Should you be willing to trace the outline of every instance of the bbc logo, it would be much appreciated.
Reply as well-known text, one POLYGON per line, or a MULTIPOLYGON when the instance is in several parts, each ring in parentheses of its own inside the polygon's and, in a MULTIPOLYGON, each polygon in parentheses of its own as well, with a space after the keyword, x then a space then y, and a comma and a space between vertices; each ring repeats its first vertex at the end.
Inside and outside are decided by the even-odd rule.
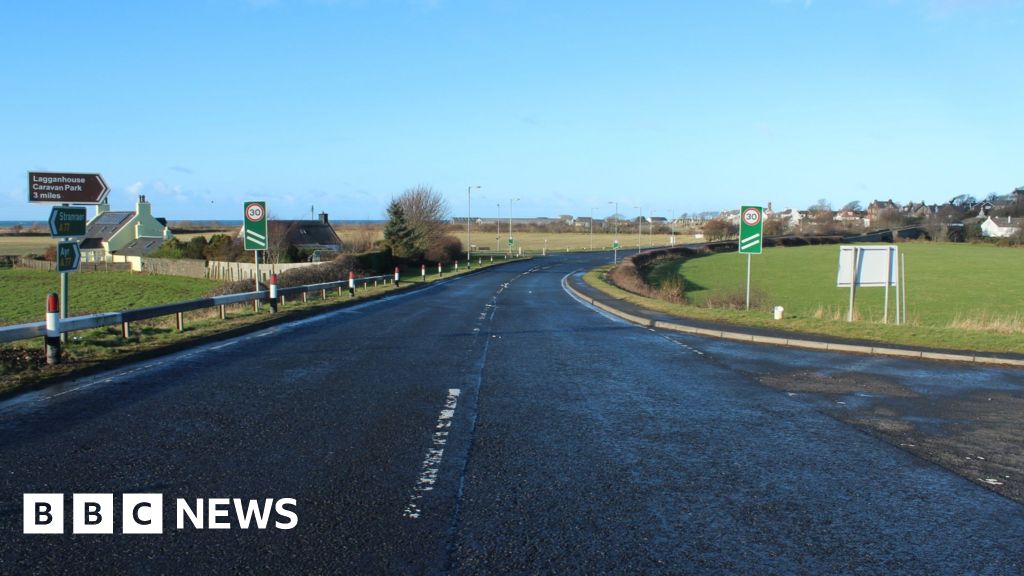
MULTIPOLYGON (((237 528, 245 530, 251 527, 262 530, 272 527, 279 530, 291 530, 298 525, 297 503, 294 498, 272 499, 198 498, 191 501, 179 497, 173 504, 176 529, 216 530, 237 528)), ((74 534, 113 534, 115 525, 114 494, 76 493, 72 495, 72 529, 74 534)), ((23 533, 28 534, 63 534, 65 527, 65 495, 58 493, 24 493, 23 508, 23 533)), ((123 534, 162 534, 164 526, 163 494, 121 494, 121 530, 123 534)))
MULTIPOLYGON (((75 493, 72 498, 72 529, 74 534, 114 534, 114 494, 81 494, 75 493)), ((23 533, 28 534, 63 534, 65 529, 64 494, 58 493, 24 494, 23 509, 23 533)), ((122 494, 121 530, 123 534, 159 534, 163 532, 163 494, 122 494)))

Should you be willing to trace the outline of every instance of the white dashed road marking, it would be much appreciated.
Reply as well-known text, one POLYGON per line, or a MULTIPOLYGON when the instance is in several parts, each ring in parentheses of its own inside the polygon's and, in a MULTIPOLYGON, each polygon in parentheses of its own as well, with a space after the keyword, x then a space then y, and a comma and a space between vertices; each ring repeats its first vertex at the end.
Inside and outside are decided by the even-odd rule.
POLYGON ((423 493, 433 490, 443 456, 449 433, 460 393, 460 389, 449 389, 445 404, 439 415, 432 437, 431 445, 421 466, 421 472, 413 489, 410 501, 403 512, 403 516, 413 519, 419 518, 422 512, 419 502, 423 497, 423 493))

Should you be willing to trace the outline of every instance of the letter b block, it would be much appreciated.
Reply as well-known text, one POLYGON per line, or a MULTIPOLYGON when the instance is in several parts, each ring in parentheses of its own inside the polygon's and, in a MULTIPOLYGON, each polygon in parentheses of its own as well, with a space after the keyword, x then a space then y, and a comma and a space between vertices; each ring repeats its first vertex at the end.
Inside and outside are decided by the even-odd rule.
POLYGON ((77 494, 73 494, 73 534, 113 534, 114 498, 113 494, 77 494))
POLYGON ((64 534, 64 505, 63 494, 57 493, 25 493, 23 503, 23 534, 64 534))

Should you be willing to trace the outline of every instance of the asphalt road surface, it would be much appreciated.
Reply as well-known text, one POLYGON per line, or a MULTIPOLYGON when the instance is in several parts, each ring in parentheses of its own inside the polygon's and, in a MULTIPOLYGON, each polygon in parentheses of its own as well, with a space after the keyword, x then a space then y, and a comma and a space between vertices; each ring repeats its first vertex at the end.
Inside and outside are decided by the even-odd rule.
MULTIPOLYGON (((432 287, 163 357, 9 399, 0 406, 0 570, 5 574, 502 574, 1024 574, 1024 506, 991 487, 867 429, 842 411, 854 399, 787 387, 801 379, 879 383, 924 397, 993 393, 1020 401, 1024 379, 1019 371, 968 368, 749 346, 653 331, 616 321, 574 300, 561 286, 567 275, 598 263, 597 256, 562 255, 500 267, 432 287), (177 527, 177 501, 292 499, 298 524, 286 530, 287 516, 272 513, 267 529, 242 529, 233 509, 224 507, 228 529, 177 527), (24 493, 64 493, 64 534, 22 534, 24 493), (74 493, 114 493, 113 534, 72 534, 74 493), (122 494, 163 494, 162 534, 121 534, 122 494)), ((999 484, 1019 482, 1014 470, 1002 469, 999 484)), ((886 396, 886 386, 877 385, 871 395, 886 396)))

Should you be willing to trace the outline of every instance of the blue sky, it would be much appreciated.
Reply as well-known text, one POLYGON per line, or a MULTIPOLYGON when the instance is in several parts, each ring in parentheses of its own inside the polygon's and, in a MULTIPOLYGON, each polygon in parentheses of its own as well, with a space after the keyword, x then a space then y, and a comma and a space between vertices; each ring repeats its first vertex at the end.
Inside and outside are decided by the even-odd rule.
POLYGON ((101 172, 111 186, 114 208, 129 208, 138 193, 147 194, 157 214, 173 219, 241 219, 242 201, 265 198, 273 217, 300 218, 313 206, 337 219, 382 219, 388 200, 410 186, 428 185, 448 196, 453 216, 466 215, 466 187, 474 185, 473 214, 492 217, 515 197, 514 216, 609 215, 614 200, 623 214, 717 211, 749 203, 804 208, 826 197, 836 208, 852 200, 945 201, 958 194, 1006 193, 1024 183, 1024 2, 1017 0, 779 0, 723 1, 334 0, 58 1, 6 2, 0 39, 0 200, 0 220, 47 218, 49 206, 27 204, 26 173, 31 170, 101 172))

